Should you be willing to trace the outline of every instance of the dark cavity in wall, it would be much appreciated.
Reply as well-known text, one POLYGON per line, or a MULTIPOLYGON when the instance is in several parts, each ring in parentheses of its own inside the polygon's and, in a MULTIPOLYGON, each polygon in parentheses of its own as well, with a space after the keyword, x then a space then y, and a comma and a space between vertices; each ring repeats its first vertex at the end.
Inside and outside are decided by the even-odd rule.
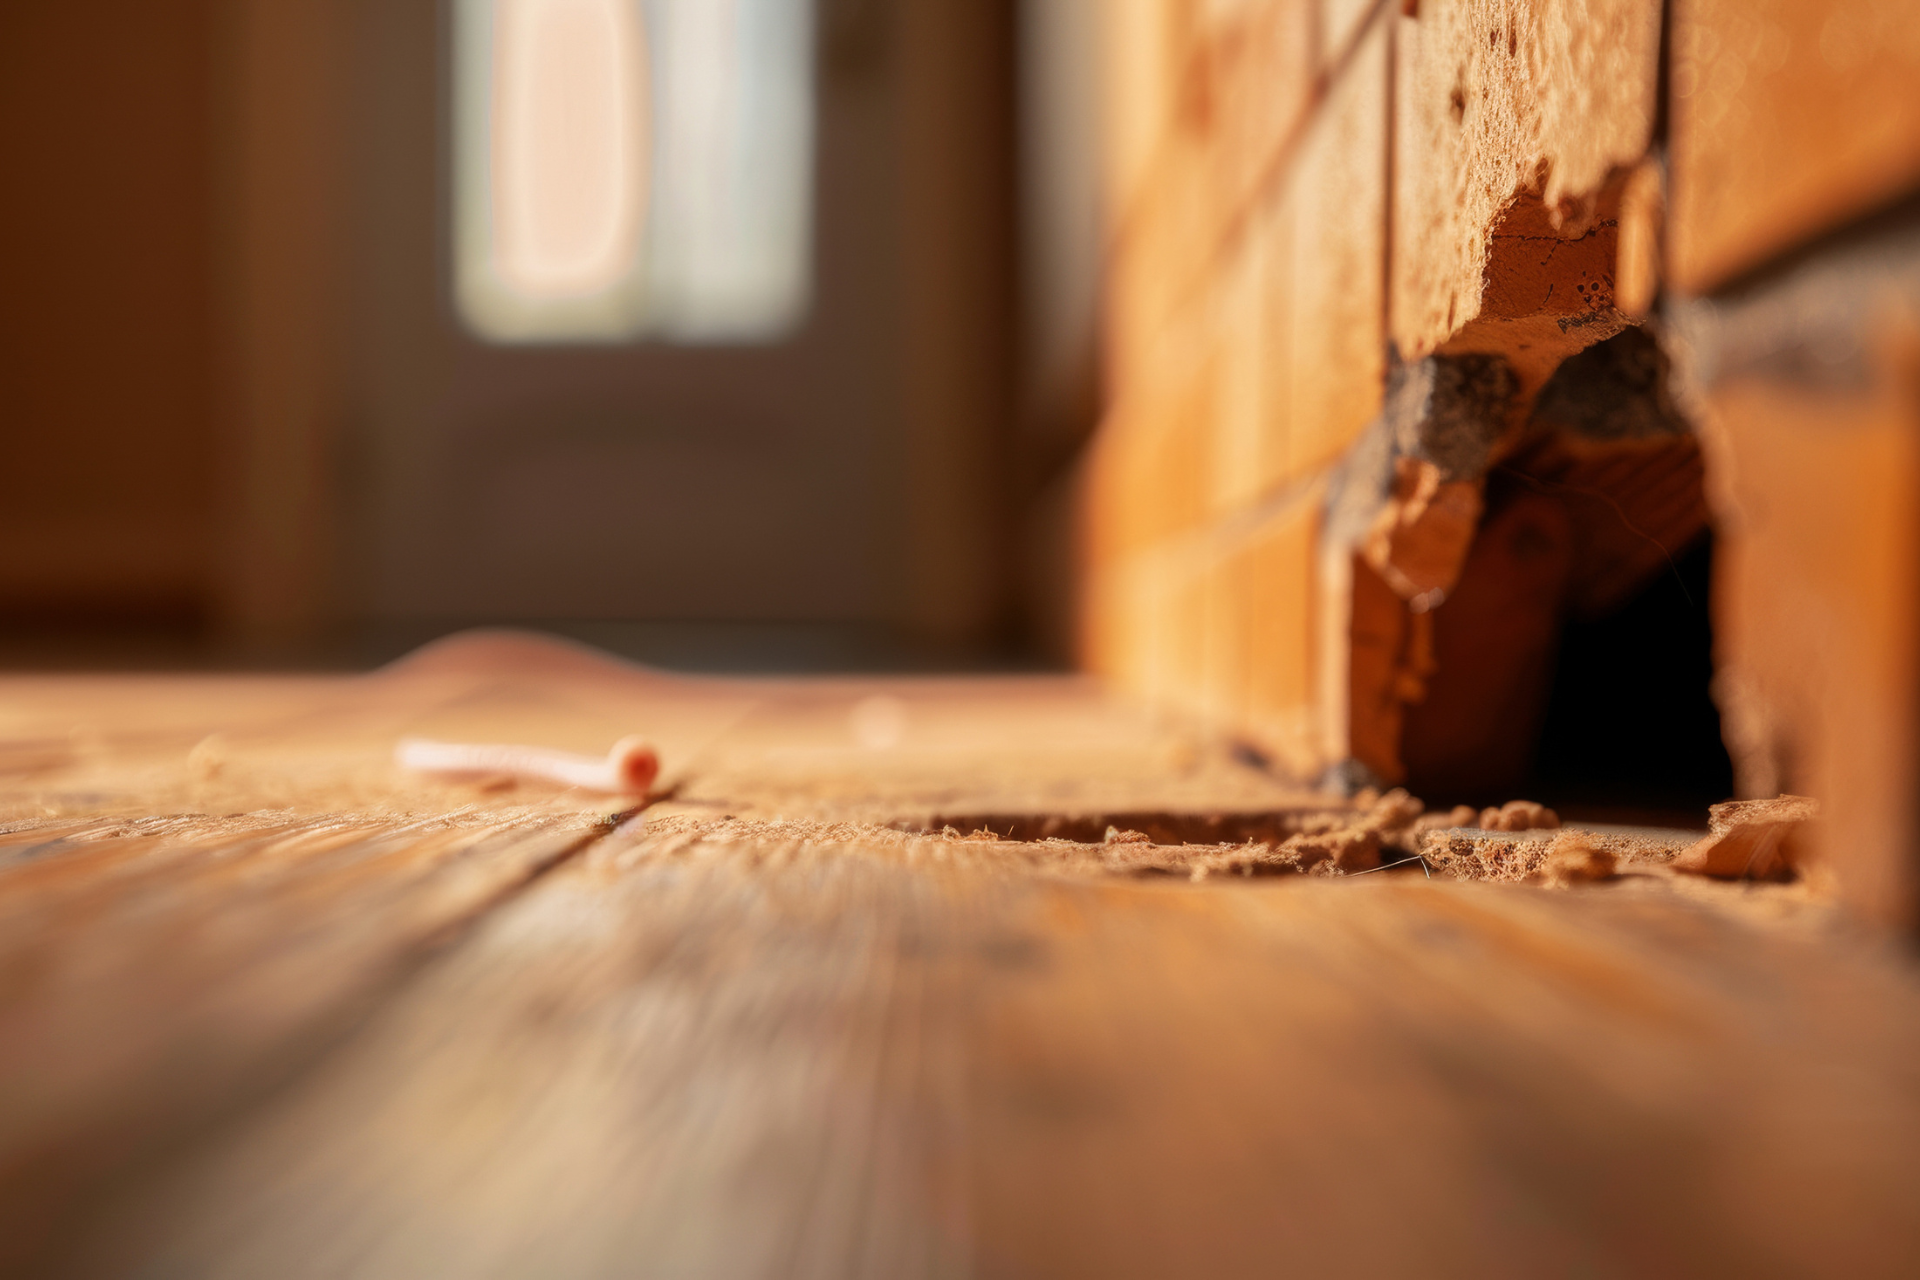
POLYGON ((1705 806, 1730 794, 1731 774, 1711 699, 1710 538, 1699 447, 1668 393, 1668 360, 1651 333, 1629 330, 1567 360, 1539 396, 1523 441, 1487 471, 1485 515, 1457 585, 1431 616, 1432 666, 1422 698, 1407 709, 1401 745, 1409 785, 1431 803, 1494 803, 1523 794, 1590 815, 1672 820, 1704 817, 1705 806))
POLYGON ((1557 661, 1529 789, 1562 808, 1628 818, 1653 814, 1703 818, 1705 807, 1733 794, 1732 765, 1722 741, 1719 713, 1710 695, 1713 636, 1709 608, 1714 540, 1707 533, 1675 556, 1673 565, 1612 612, 1594 618, 1570 618, 1562 630, 1557 661))

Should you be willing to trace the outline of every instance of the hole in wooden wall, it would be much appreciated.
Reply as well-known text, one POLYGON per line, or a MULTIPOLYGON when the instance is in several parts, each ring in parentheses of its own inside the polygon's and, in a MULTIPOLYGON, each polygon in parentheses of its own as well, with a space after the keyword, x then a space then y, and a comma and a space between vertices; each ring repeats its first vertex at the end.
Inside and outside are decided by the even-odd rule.
POLYGON ((1714 540, 1709 532, 1678 552, 1672 565, 1611 611, 1594 617, 1570 617, 1561 633, 1554 676, 1527 789, 1553 798, 1555 806, 1590 815, 1639 820, 1688 815, 1697 820, 1707 807, 1733 794, 1732 765, 1722 739, 1719 713, 1710 695, 1713 635, 1709 607, 1714 540))
POLYGON ((1434 669, 1423 699, 1407 708, 1401 747, 1409 786, 1429 802, 1487 804, 1523 794, 1578 813, 1648 820, 1704 819, 1705 807, 1731 793, 1731 772, 1711 697, 1710 534, 1700 448, 1667 394, 1667 360, 1651 334, 1630 330, 1566 361, 1539 396, 1526 441, 1490 472, 1483 520, 1457 586, 1432 615, 1434 669))

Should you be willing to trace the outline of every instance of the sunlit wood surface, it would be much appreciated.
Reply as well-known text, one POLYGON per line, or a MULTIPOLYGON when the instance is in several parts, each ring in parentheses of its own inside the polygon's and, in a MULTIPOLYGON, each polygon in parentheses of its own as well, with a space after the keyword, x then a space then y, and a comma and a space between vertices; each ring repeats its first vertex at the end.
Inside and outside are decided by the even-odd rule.
POLYGON ((761 682, 667 678, 538 641, 497 637, 456 641, 367 678, 8 678, 0 681, 0 1273, 149 1276, 1628 1276, 1920 1275, 1920 983, 1905 945, 1854 928, 1806 893, 1635 876, 1572 891, 1429 881, 1416 870, 1349 878, 1135 876, 1091 846, 938 834, 968 814, 1253 814, 1323 804, 1072 679, 761 682), (390 766, 401 733, 596 750, 636 730, 661 743, 665 794, 649 806, 492 780, 429 783, 390 766))

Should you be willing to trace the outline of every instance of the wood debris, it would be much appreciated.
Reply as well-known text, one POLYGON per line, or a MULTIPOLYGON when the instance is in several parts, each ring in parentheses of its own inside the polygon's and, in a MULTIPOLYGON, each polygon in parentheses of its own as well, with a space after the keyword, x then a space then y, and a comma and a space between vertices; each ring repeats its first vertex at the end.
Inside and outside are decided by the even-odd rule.
POLYGON ((1592 836, 1582 832, 1568 831, 1555 838, 1550 844, 1541 871, 1543 883, 1550 887, 1565 888, 1575 884, 1597 882, 1614 878, 1617 860, 1614 852, 1598 844, 1592 836))
POLYGON ((1818 817, 1818 802, 1804 796, 1783 795, 1767 800, 1732 801, 1713 806, 1709 812, 1709 834, 1673 861, 1674 870, 1720 878, 1739 879, 1780 879, 1792 874, 1797 852, 1794 838, 1802 825, 1818 817))
POLYGON ((1493 831, 1521 831, 1535 829, 1552 829, 1560 827, 1561 820, 1555 811, 1535 802, 1524 800, 1515 800, 1498 807, 1488 807, 1481 812, 1478 824, 1482 829, 1493 831))

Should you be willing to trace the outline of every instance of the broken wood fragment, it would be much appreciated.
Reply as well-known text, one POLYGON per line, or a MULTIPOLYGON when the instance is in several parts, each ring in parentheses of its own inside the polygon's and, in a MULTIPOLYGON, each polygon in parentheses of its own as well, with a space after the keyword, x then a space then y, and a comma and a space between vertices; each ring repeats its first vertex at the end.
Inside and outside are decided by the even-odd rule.
POLYGON ((1802 796, 1782 795, 1770 800, 1731 801, 1710 808, 1710 833, 1673 861, 1674 870, 1721 878, 1771 879, 1785 877, 1793 868, 1795 856, 1793 837, 1802 825, 1818 816, 1819 806, 1816 800, 1802 796))

